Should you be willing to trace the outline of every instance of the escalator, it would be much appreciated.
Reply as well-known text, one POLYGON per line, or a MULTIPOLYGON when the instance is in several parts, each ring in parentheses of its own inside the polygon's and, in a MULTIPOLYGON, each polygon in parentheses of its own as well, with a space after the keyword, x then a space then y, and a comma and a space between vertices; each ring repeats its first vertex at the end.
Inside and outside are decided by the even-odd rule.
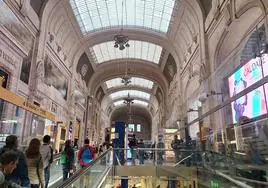
POLYGON ((54 188, 75 187, 80 188, 84 187, 97 188, 101 186, 105 180, 108 174, 109 174, 112 167, 112 149, 110 149, 105 152, 91 162, 88 167, 82 168, 77 167, 76 171, 70 178, 63 182, 62 179, 62 174, 61 165, 56 165, 61 167, 60 168, 60 173, 59 171, 59 167, 55 167, 55 172, 58 172, 58 179, 56 179, 57 176, 52 177, 57 181, 55 181, 49 185, 50 188, 54 188))
MULTIPOLYGON (((61 181, 49 187, 57 187, 61 188, 68 187, 74 187, 81 188, 85 187, 96 188, 106 188, 115 187, 121 184, 122 179, 127 180, 129 186, 135 185, 136 187, 145 188, 165 187, 172 188, 191 188, 208 187, 219 188, 230 187, 234 188, 239 187, 245 188, 262 187, 266 187, 266 184, 253 184, 246 180, 241 180, 232 174, 230 166, 234 167, 235 165, 228 159, 216 153, 203 152, 199 151, 187 151, 181 150, 183 158, 179 161, 181 162, 175 164, 170 161, 165 161, 161 164, 155 163, 156 159, 147 159, 143 165, 132 165, 130 161, 126 160, 122 163, 119 162, 123 160, 117 158, 118 149, 114 150, 110 149, 91 162, 91 164, 87 167, 79 170, 70 178, 64 182, 61 181)), ((156 157, 159 149, 154 149, 150 148, 151 152, 155 152, 156 157)), ((121 153, 128 153, 123 148, 121 153)), ((161 149, 163 153, 168 151, 165 149, 161 149)))

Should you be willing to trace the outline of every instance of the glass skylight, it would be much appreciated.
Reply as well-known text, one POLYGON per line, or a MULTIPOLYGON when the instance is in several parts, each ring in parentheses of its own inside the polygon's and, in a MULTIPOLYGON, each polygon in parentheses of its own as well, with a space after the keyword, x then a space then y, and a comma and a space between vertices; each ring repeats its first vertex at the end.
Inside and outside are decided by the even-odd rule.
POLYGON ((122 100, 118 101, 117 101, 113 103, 115 107, 116 105, 116 107, 119 106, 120 106, 124 104, 124 101, 122 100))
MULTIPOLYGON (((131 79, 131 83, 128 85, 133 86, 137 86, 145 88, 152 89, 154 83, 152 81, 145 79, 136 77, 132 77, 131 79)), ((114 78, 116 79, 112 79, 105 82, 107 86, 108 89, 115 87, 125 86, 124 85, 122 82, 122 79, 120 78, 114 78)))
POLYGON ((120 59, 130 58, 137 59, 145 60, 157 64, 159 64, 160 59, 162 50, 162 47, 154 44, 142 41, 130 40, 129 43, 130 47, 125 49, 126 50, 120 50, 116 48, 114 48, 114 42, 112 41, 106 42, 99 44, 93 46, 90 50, 92 55, 97 63, 101 63, 106 62, 111 60, 120 59))
MULTIPOLYGON (((132 104, 136 104, 144 106, 148 106, 148 103, 140 100, 133 100, 134 103, 132 104)), ((124 105, 124 100, 119 100, 121 101, 117 101, 112 104, 115 106, 115 107, 124 105)))
POLYGON ((134 90, 124 90, 116 92, 115 92, 111 94, 110 95, 110 96, 112 100, 120 98, 124 98, 128 97, 128 93, 130 96, 131 97, 136 97, 141 98, 147 100, 149 100, 150 96, 150 94, 145 92, 134 90))
POLYGON ((134 104, 140 104, 138 105, 148 106, 148 103, 143 101, 137 100, 133 100, 134 104))
POLYGON ((115 27, 124 27, 130 27, 143 28, 155 30, 161 32, 167 33, 169 27, 172 14, 175 4, 175 0, 69 0, 74 14, 82 32, 85 36, 85 34, 98 30, 107 29, 115 27), (121 7, 123 2, 123 8, 121 7))

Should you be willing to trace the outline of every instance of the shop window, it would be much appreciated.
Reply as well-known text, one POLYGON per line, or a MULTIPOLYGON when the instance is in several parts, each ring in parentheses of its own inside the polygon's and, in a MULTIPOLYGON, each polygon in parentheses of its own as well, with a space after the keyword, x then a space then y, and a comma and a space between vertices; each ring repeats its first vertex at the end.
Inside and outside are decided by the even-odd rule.
POLYGON ((136 127, 136 132, 141 132, 141 124, 137 124, 136 127))
POLYGON ((60 140, 64 140, 65 142, 66 134, 66 129, 61 129, 60 140))
POLYGON ((20 80, 24 82, 26 84, 30 83, 29 82, 30 73, 31 63, 32 56, 32 52, 31 50, 29 54, 25 59, 24 57, 21 69, 20 80))
POLYGON ((129 132, 134 132, 135 130, 135 124, 128 124, 128 128, 129 132))

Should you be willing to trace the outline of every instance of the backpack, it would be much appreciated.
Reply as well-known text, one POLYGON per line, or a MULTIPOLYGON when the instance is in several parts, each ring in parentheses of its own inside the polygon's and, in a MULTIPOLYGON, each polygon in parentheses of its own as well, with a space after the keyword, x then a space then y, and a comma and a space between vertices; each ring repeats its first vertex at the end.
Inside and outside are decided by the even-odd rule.
POLYGON ((60 158, 60 164, 66 164, 67 162, 67 156, 64 150, 62 153, 61 151, 60 158))
POLYGON ((81 153, 80 165, 83 166, 85 166, 89 164, 92 160, 92 155, 90 149, 88 147, 84 147, 81 153))

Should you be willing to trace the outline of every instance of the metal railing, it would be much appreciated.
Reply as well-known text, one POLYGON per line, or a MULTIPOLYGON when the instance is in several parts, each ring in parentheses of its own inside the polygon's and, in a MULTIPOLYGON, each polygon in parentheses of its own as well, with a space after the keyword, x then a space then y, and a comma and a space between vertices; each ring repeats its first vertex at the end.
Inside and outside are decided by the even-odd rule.
POLYGON ((109 149, 103 153, 97 158, 91 161, 87 167, 83 168, 82 168, 77 171, 68 179, 56 187, 60 188, 71 187, 71 186, 80 187, 85 187, 85 185, 88 187, 94 188, 100 186, 103 180, 108 173, 112 166, 112 149, 109 149))

